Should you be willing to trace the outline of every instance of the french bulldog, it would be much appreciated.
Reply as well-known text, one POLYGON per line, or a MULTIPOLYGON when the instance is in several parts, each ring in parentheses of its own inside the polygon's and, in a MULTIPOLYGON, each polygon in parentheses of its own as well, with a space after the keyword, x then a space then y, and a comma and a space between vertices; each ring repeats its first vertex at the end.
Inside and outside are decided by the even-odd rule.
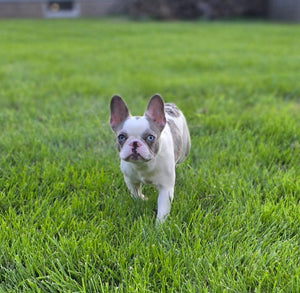
POLYGON ((191 145, 189 130, 183 113, 178 109, 176 105, 168 103, 164 104, 162 97, 158 93, 151 98, 144 116, 132 116, 129 111, 127 106, 121 97, 116 95, 112 97, 110 107, 111 112, 110 123, 112 129, 115 133, 117 138, 117 146, 121 162, 121 167, 127 187, 128 187, 133 198, 148 199, 142 193, 142 184, 151 184, 155 186, 159 192, 158 201, 158 208, 156 222, 160 223, 164 222, 170 212, 174 194, 175 178, 175 169, 177 165, 185 160, 189 153, 191 145))

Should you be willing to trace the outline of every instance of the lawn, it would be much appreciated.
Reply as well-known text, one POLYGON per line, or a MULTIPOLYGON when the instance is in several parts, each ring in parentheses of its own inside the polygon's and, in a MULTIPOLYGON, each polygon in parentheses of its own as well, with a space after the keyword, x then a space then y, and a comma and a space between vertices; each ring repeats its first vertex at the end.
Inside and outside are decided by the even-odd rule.
POLYGON ((77 20, 0 20, 0 292, 299 292, 300 284, 300 53, 300 25, 253 22, 133 22, 115 19, 77 20), (186 115, 192 137, 192 149, 188 160, 177 168, 177 180, 171 214, 163 226, 155 226, 157 193, 154 187, 146 186, 143 191, 149 198, 148 202, 132 201, 120 171, 114 135, 109 126, 109 102, 113 93, 122 95, 134 115, 143 114, 150 97, 159 91, 167 102, 175 102, 186 115))

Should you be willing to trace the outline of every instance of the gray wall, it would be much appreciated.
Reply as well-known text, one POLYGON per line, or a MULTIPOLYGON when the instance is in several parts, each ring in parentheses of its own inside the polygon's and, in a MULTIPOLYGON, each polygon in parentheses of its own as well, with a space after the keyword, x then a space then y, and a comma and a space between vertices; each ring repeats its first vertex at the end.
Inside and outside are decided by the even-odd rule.
POLYGON ((0 1, 0 18, 22 17, 27 18, 31 18, 42 17, 43 15, 43 6, 44 4, 40 1, 9 1, 11 2, 5 1, 0 1))
POLYGON ((38 18, 51 17, 55 18, 62 17, 84 17, 103 16, 112 13, 113 11, 117 11, 119 0, 74 0, 74 7, 73 11, 61 11, 53 12, 48 9, 48 0, 0 0, 0 18, 38 18))
MULTIPOLYGON (((108 15, 108 14, 121 12, 127 2, 132 3, 125 0, 75 0, 75 5, 73 11, 63 11, 53 12, 48 9, 47 0, 0 0, 0 18, 16 18, 18 17, 22 18, 67 17, 94 17, 108 15)), ((258 0, 264 3, 268 3, 267 12, 266 14, 272 19, 276 20, 293 21, 300 21, 300 0, 258 0)), ((152 0, 142 0, 146 2, 152 0)), ((252 5, 257 5, 255 1, 252 5)))
POLYGON ((300 0, 270 0, 269 3, 269 16, 273 19, 277 20, 296 21, 300 21, 300 0))

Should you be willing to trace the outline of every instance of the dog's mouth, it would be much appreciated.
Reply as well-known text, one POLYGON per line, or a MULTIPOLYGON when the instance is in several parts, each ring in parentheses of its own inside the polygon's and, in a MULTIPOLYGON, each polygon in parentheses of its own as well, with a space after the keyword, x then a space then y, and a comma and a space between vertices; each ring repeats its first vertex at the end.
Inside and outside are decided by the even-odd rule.
POLYGON ((129 155, 125 160, 125 161, 134 162, 146 162, 150 160, 151 159, 147 159, 143 157, 138 153, 133 153, 129 155))
POLYGON ((146 158, 139 153, 136 149, 137 148, 132 148, 132 152, 131 153, 125 160, 125 161, 134 162, 146 162, 151 160, 151 158, 146 158))
POLYGON ((122 160, 133 163, 142 163, 147 162, 153 159, 153 155, 152 155, 150 150, 148 151, 144 148, 140 146, 139 147, 137 141, 135 144, 134 142, 129 150, 128 147, 125 151, 120 154, 122 160))
POLYGON ((145 161, 144 157, 143 157, 138 153, 137 148, 137 142, 134 142, 133 146, 135 146, 132 149, 132 153, 129 155, 128 160, 131 161, 145 161))

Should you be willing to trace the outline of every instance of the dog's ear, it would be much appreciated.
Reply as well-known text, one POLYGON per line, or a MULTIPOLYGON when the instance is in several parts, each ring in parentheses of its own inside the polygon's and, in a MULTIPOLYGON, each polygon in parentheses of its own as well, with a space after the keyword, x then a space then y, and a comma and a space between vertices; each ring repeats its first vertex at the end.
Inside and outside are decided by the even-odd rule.
POLYGON ((159 94, 155 94, 151 99, 148 105, 147 109, 145 113, 145 116, 152 120, 158 128, 162 131, 166 124, 166 120, 164 108, 164 103, 162 98, 159 94))
POLYGON ((121 97, 117 95, 116 95, 112 97, 110 105, 111 115, 110 122, 111 128, 115 131, 118 125, 123 122, 128 118, 130 117, 130 114, 128 109, 125 103, 121 97))

